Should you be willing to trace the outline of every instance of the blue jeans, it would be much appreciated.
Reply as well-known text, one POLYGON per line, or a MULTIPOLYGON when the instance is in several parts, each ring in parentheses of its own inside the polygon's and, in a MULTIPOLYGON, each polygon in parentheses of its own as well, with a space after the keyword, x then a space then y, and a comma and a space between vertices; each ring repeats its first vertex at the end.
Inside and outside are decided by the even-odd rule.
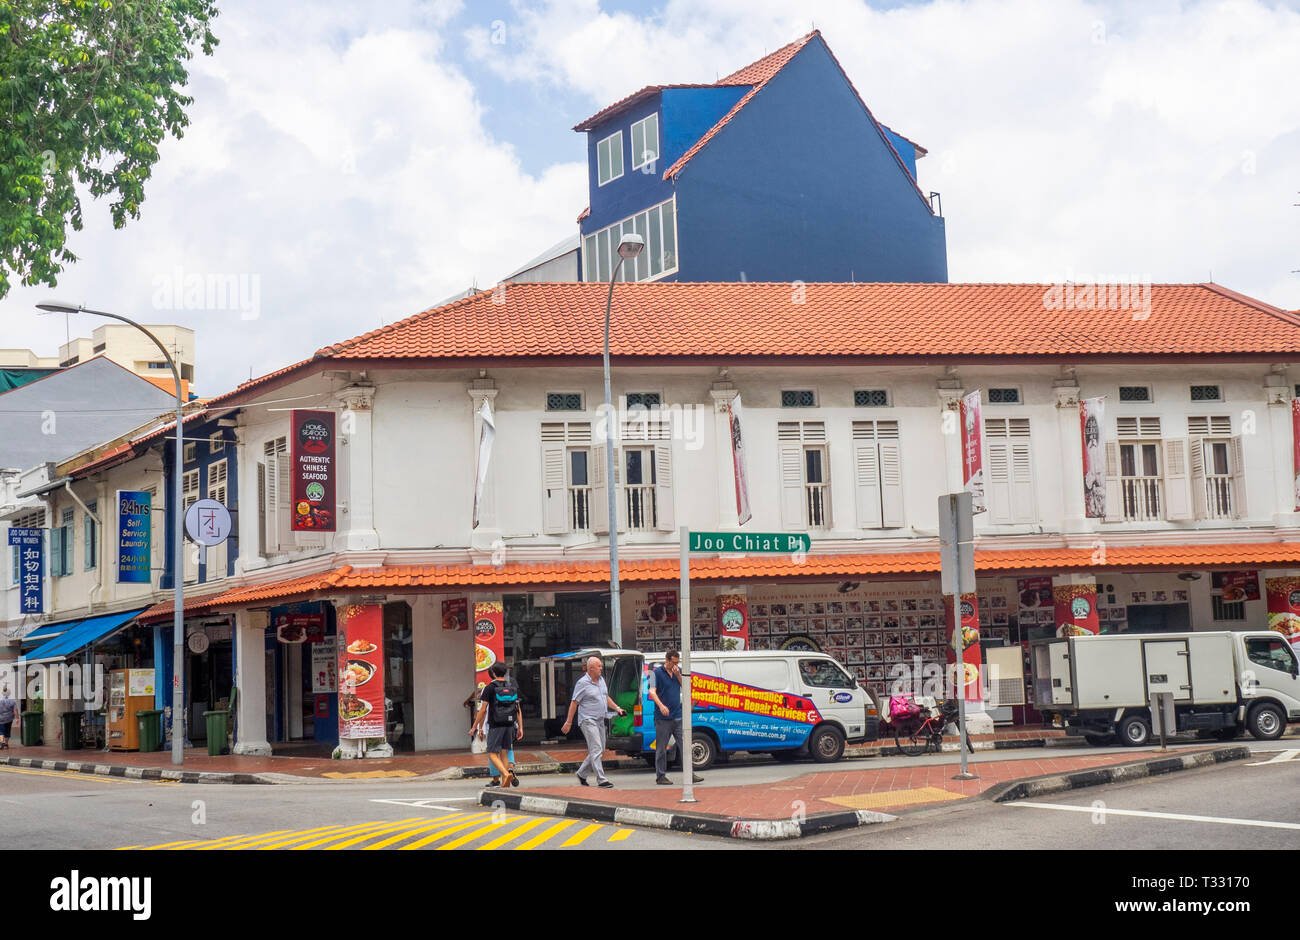
POLYGON ((659 714, 655 714, 655 767, 657 776, 665 776, 668 768, 669 736, 674 738, 680 752, 682 737, 682 719, 666 718, 659 714))
MULTIPOLYGON (((488 765, 490 774, 491 777, 495 778, 501 776, 495 766, 489 761, 488 765)), ((513 746, 510 747, 508 754, 508 764, 512 766, 515 762, 515 754, 514 756, 513 746)))

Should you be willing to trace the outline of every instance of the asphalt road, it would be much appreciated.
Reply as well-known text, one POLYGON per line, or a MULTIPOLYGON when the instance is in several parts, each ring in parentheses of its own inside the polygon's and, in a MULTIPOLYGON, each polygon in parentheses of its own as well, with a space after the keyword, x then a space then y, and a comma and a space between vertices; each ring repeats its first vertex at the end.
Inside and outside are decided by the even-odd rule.
MULTIPOLYGON (((114 849, 128 847, 254 847, 315 848, 383 845, 387 848, 607 850, 706 848, 720 849, 979 847, 984 848, 1097 848, 1300 847, 1300 830, 1107 814, 1104 823, 1093 822, 1092 803, 1098 799, 1115 810, 1224 817, 1300 824, 1300 760, 1259 766, 1231 765, 1130 784, 1097 788, 1035 802, 1088 807, 1089 812, 968 801, 903 813, 896 822, 843 834, 831 834, 793 843, 753 843, 516 813, 493 813, 474 804, 482 781, 399 781, 329 782, 275 786, 184 785, 0 767, 0 845, 8 849, 114 849)), ((817 764, 735 763, 710 769, 702 786, 777 783, 824 768, 817 764)), ((874 759, 845 765, 864 769, 950 761, 944 757, 874 759)), ((621 789, 653 788, 653 773, 636 771, 610 774, 621 789)), ((1042 757, 1042 749, 977 753, 971 763, 1042 757)), ((1300 749, 1300 741, 1290 737, 1279 742, 1248 742, 1263 762, 1283 748, 1300 749)), ((572 781, 569 775, 523 777, 523 790, 572 781)), ((1096 748, 1052 749, 1053 756, 1096 752, 1096 748)))

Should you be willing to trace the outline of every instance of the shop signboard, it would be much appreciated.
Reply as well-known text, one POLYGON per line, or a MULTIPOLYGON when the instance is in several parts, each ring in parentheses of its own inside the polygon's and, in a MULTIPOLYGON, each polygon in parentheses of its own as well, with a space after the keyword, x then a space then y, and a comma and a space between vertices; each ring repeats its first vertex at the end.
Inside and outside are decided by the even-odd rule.
POLYGON ((977 595, 971 592, 960 596, 948 595, 943 596, 947 645, 948 681, 964 684, 965 700, 973 702, 981 700, 980 672, 982 665, 979 628, 980 624, 977 595))
POLYGON ((449 598, 442 602, 442 626, 444 630, 464 631, 469 629, 468 604, 467 598, 449 598))
POLYGON ((155 669, 129 669, 128 674, 128 696, 153 696, 155 691, 155 669))
POLYGON ((720 594, 717 599, 718 607, 720 647, 723 651, 749 649, 749 631, 750 623, 746 594, 720 594))
POLYGON ((502 601, 477 602, 473 605, 476 687, 483 688, 492 678, 488 671, 494 663, 504 658, 504 615, 502 601))
POLYGON ((811 537, 805 533, 778 533, 702 532, 690 531, 688 550, 692 552, 803 554, 807 554, 811 548, 811 537))
POLYGON ((152 558, 151 546, 152 494, 145 491, 131 491, 119 490, 117 494, 118 520, 118 554, 117 583, 150 583, 152 558))
POLYGON ((1104 424, 1104 396, 1080 400, 1085 514, 1089 518, 1104 518, 1106 514, 1106 481, 1105 446, 1101 435, 1104 424))
POLYGON ((961 446, 964 489, 971 494, 971 511, 976 514, 985 511, 985 480, 983 471, 982 450, 981 395, 977 389, 961 399, 960 407, 961 425, 961 446))
POLYGON ((1289 576, 1265 579, 1265 589, 1267 597, 1268 623, 1270 629, 1280 633, 1289 641, 1295 651, 1300 655, 1300 577, 1289 576))
POLYGON ((231 531, 231 517, 226 507, 217 500, 209 499, 199 499, 186 510, 184 522, 186 533, 192 541, 205 546, 214 546, 220 544, 227 539, 231 531))
POLYGON ((320 613, 280 613, 275 618, 277 638, 281 643, 291 644, 320 642, 324 636, 324 615, 320 613))
POLYGON ((1097 593, 1095 581, 1089 581, 1084 583, 1070 583, 1053 585, 1053 594, 1055 615, 1056 635, 1061 637, 1095 635, 1100 634, 1100 625, 1097 607, 1097 593))
POLYGON ((648 595, 648 616, 650 621, 655 624, 677 624, 678 618, 677 591, 651 591, 648 595))
POLYGON ((1237 603, 1247 601, 1257 601, 1261 598, 1258 571, 1239 571, 1237 572, 1218 572, 1212 573, 1212 588, 1221 589, 1223 603, 1237 603))
POLYGON ((337 658, 340 737, 350 739, 381 738, 385 736, 385 715, 383 641, 383 608, 381 604, 347 605, 339 611, 337 644, 339 650, 337 658))
POLYGON ((335 415, 333 411, 293 410, 291 414, 292 439, 291 476, 292 506, 291 525, 292 531, 336 531, 336 506, 335 415))
POLYGON ((44 572, 44 528, 9 528, 8 533, 8 545, 13 546, 19 554, 19 575, 21 588, 20 603, 20 612, 24 614, 40 613, 44 611, 43 596, 44 572))
POLYGON ((314 694, 332 693, 337 691, 337 677, 336 666, 337 658, 335 637, 326 637, 312 646, 312 690, 314 694))
POLYGON ((1291 411, 1293 436, 1293 458, 1295 511, 1300 511, 1300 397, 1294 397, 1291 402, 1292 407, 1291 411))

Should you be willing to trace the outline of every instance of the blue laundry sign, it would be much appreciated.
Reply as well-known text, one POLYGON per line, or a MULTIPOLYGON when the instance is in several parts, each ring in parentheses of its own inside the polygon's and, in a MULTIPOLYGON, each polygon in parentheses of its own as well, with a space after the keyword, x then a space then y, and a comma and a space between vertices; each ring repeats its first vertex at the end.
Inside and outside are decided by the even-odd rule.
POLYGON ((18 553, 18 565, 19 583, 21 587, 20 609, 23 614, 43 612, 44 552, 44 528, 9 528, 8 533, 8 544, 15 547, 18 553))
POLYGON ((119 524, 118 529, 118 569, 117 582, 122 583, 151 583, 151 504, 152 494, 144 491, 118 491, 117 498, 119 524))

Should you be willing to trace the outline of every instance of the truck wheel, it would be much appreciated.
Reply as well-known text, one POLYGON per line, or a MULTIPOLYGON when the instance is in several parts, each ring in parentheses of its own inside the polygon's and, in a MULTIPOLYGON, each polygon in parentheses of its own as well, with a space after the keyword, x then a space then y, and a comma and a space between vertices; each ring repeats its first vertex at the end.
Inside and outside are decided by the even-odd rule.
POLYGON ((1248 716, 1248 725, 1251 735, 1259 740, 1273 740, 1281 737, 1286 727, 1286 720, 1280 709, 1274 705, 1266 703, 1256 706, 1248 716))
POLYGON ((1098 747, 1108 746, 1114 743, 1114 735, 1098 735, 1086 734, 1084 737, 1087 744, 1091 746, 1098 747))
POLYGON ((1147 719, 1139 715, 1130 715, 1123 720, 1119 728, 1119 739, 1125 746, 1142 747, 1149 743, 1151 736, 1151 727, 1147 719))
POLYGON ((718 747, 712 736, 704 731, 692 735, 692 765, 695 771, 707 770, 713 765, 718 755, 718 747))
POLYGON ((809 753, 817 763, 827 763, 837 761, 842 757, 845 747, 845 738, 842 732, 836 727, 828 724, 818 727, 813 733, 809 741, 809 753))

